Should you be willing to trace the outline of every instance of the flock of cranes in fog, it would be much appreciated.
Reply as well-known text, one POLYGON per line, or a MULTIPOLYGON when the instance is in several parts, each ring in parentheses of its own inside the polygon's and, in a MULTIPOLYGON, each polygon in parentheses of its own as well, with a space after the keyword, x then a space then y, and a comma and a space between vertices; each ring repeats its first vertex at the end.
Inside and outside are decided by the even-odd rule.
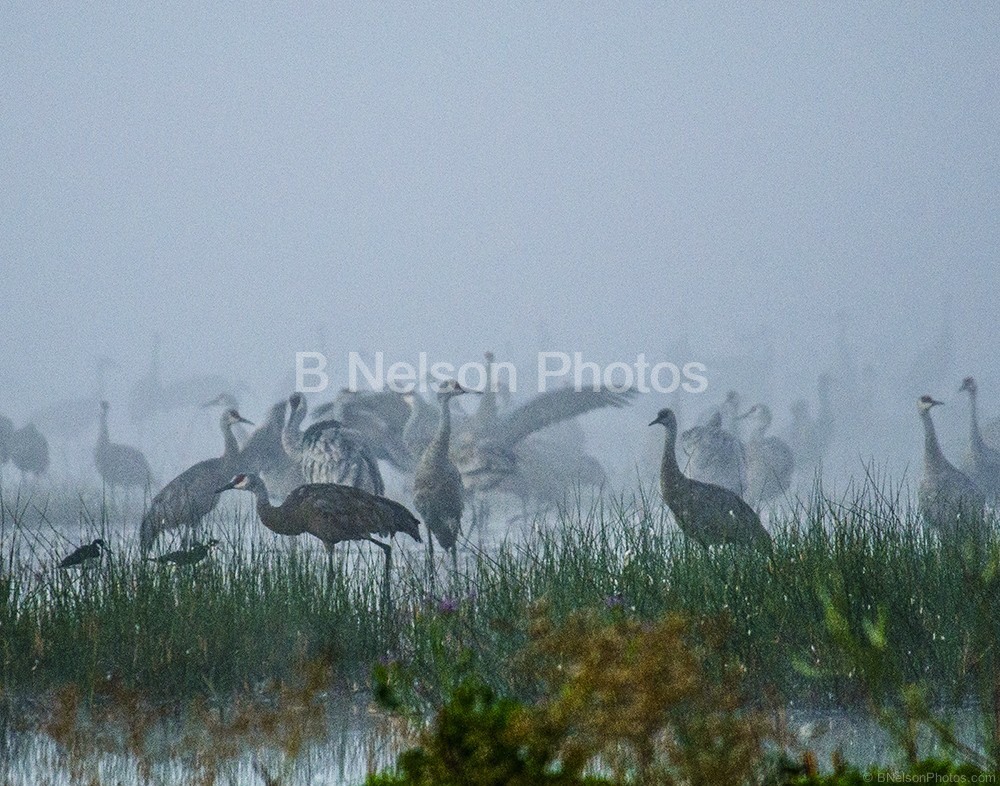
MULTIPOLYGON (((515 407, 498 395, 492 354, 486 353, 486 389, 470 391, 452 379, 440 383, 433 403, 416 393, 344 390, 331 402, 315 407, 310 425, 305 397, 300 392, 273 404, 258 427, 242 416, 232 394, 218 394, 203 406, 221 408, 222 454, 196 463, 161 487, 145 456, 137 448, 112 442, 108 424, 109 403, 100 401, 94 463, 105 485, 156 491, 139 526, 140 551, 148 554, 161 534, 170 530, 195 531, 226 489, 245 490, 255 494, 258 515, 266 528, 283 535, 312 534, 328 547, 346 540, 370 540, 385 551, 387 572, 391 563, 391 547, 381 539, 403 532, 420 541, 417 519, 401 503, 386 498, 382 467, 390 467, 407 478, 410 500, 427 531, 428 560, 433 560, 434 542, 451 555, 454 567, 465 514, 470 511, 473 525, 488 516, 487 499, 500 492, 518 497, 525 508, 559 502, 574 485, 601 485, 606 478, 599 460, 588 454, 576 418, 589 412, 634 404, 635 390, 566 388, 542 393, 515 407), (473 414, 453 410, 454 398, 477 393, 473 414)), ((817 388, 818 407, 814 416, 804 400, 793 404, 791 427, 780 436, 772 434, 772 410, 763 402, 744 408, 736 391, 686 430, 680 431, 674 410, 662 409, 652 423, 666 429, 660 477, 661 494, 682 532, 704 546, 729 543, 768 547, 771 540, 756 511, 790 491, 794 472, 811 473, 819 467, 835 433, 829 377, 821 376, 817 388)), ((943 535, 969 536, 982 524, 984 508, 1000 499, 1000 453, 989 445, 978 422, 976 383, 970 376, 959 389, 970 397, 970 451, 961 471, 946 459, 938 442, 930 410, 941 403, 926 395, 917 401, 925 435, 924 466, 918 493, 920 515, 943 535)), ((9 419, 0 417, 0 465, 9 461, 24 475, 44 474, 49 464, 47 441, 31 422, 17 430, 9 419)), ((198 544, 161 558, 184 565, 204 559, 213 544, 198 544)), ((98 558, 107 548, 102 539, 77 550, 63 562, 67 567, 98 558)), ((161 400, 168 396, 155 374, 143 382, 161 400)), ((219 379, 198 379, 198 389, 219 379)))

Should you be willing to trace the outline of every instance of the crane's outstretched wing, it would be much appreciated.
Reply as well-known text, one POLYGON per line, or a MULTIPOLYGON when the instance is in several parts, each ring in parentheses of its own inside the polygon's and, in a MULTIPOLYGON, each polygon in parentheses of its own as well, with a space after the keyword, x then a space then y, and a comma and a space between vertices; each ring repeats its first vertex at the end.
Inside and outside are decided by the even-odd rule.
POLYGON ((579 390, 564 388, 543 393, 501 417, 489 434, 492 442, 509 449, 526 436, 558 422, 575 417, 597 409, 608 407, 620 408, 630 403, 636 394, 634 389, 620 391, 604 388, 596 390, 591 389, 579 390))

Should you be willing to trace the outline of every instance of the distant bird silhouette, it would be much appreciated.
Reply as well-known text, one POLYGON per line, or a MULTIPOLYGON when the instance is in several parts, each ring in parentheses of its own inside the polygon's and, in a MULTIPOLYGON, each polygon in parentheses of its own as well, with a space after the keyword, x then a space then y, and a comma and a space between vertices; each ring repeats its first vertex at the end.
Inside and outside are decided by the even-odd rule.
POLYGON ((384 493, 384 483, 376 460, 358 434, 346 428, 337 420, 327 420, 314 423, 304 432, 299 430, 306 414, 307 406, 303 394, 296 392, 289 399, 290 412, 282 434, 282 444, 289 457, 300 463, 302 475, 307 483, 329 483, 353 486, 379 496, 384 493))
POLYGON ((742 495, 747 489, 746 470, 746 459, 741 442, 730 432, 723 428, 723 420, 721 414, 717 413, 705 424, 692 426, 681 434, 682 448, 687 457, 685 470, 692 479, 723 487, 736 494, 742 495))
POLYGON ((0 468, 10 460, 11 443, 14 433, 14 429, 13 422, 8 418, 4 416, 0 416, 0 468))
POLYGON ((451 429, 450 401, 454 398, 469 392, 456 381, 448 380, 442 384, 437 396, 441 406, 441 414, 437 433, 420 458, 414 476, 414 506, 433 537, 428 538, 428 553, 433 559, 433 538, 437 539, 442 548, 451 552, 454 569, 457 574, 457 538, 460 533, 464 491, 461 474, 449 456, 451 429))
POLYGON ((50 464, 49 448, 47 440, 38 430, 32 422, 15 431, 10 440, 10 457, 13 464, 21 471, 22 475, 29 474, 38 476, 46 472, 50 464))
POLYGON ((755 505, 768 501, 783 494, 789 489, 795 464, 792 450, 781 438, 766 434, 773 420, 770 408, 763 404, 756 404, 740 418, 753 420, 752 432, 744 445, 744 451, 746 462, 746 491, 745 498, 755 505))
POLYGON ((918 412, 922 421, 925 435, 924 456, 924 471, 918 490, 919 510, 927 523, 938 530, 944 538, 964 541, 970 538, 978 539, 982 524, 985 502, 984 495, 970 479, 951 464, 942 453, 930 414, 931 407, 943 404, 927 394, 918 398, 918 412))
POLYGON ((991 503, 995 503, 1000 497, 1000 452, 987 445, 980 431, 977 408, 977 385, 973 377, 965 377, 959 392, 968 392, 970 400, 970 443, 964 469, 967 475, 980 489, 991 503))
POLYGON ((223 432, 225 448, 221 457, 204 460, 190 467, 168 483, 154 498, 140 526, 140 548, 143 553, 148 552, 158 535, 166 530, 184 527, 194 529, 198 527, 203 517, 215 507, 218 501, 216 490, 231 477, 239 463, 239 449, 232 431, 234 423, 253 424, 244 418, 235 410, 225 410, 220 420, 220 427, 223 432))
POLYGON ((683 533, 705 546, 728 543, 771 548, 771 539, 754 510, 739 496, 726 488, 688 478, 680 470, 676 457, 677 421, 672 409, 661 409, 656 418, 649 425, 664 425, 666 435, 660 475, 661 493, 683 533))
POLYGON ((59 563, 59 568, 65 568, 83 565, 93 561, 99 560, 103 551, 111 553, 103 539, 96 539, 91 543, 77 548, 59 563))
POLYGON ((190 548, 177 550, 150 559, 162 564, 174 564, 180 566, 194 565, 202 561, 220 541, 216 539, 210 539, 208 542, 203 544, 199 543, 193 544, 190 548))
POLYGON ((105 401, 100 401, 100 429, 97 443, 94 450, 94 461, 100 475, 105 484, 112 487, 131 487, 148 488, 155 482, 148 461, 140 450, 128 445, 112 443, 109 438, 108 419, 109 404, 105 401))
POLYGON ((298 487, 277 508, 271 504, 265 483, 255 474, 238 474, 227 484, 218 489, 217 494, 229 489, 251 491, 255 496, 257 513, 265 527, 278 535, 293 536, 310 534, 322 541, 328 550, 337 543, 353 540, 363 540, 371 542, 383 550, 385 557, 385 571, 383 585, 383 600, 385 608, 389 608, 392 551, 390 544, 375 539, 372 535, 393 536, 398 532, 404 532, 420 543, 419 522, 403 505, 354 487, 335 484, 311 483, 298 487))

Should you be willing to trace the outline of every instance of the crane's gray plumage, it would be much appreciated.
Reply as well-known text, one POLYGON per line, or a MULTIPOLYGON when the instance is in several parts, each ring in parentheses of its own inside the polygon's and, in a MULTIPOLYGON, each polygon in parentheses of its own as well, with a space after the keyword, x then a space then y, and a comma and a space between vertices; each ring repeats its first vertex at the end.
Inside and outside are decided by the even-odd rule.
POLYGON ((931 407, 942 404, 928 395, 918 398, 918 412, 922 421, 925 435, 924 448, 924 471, 918 490, 918 501, 921 514, 929 525, 937 529, 944 538, 961 540, 978 537, 983 517, 985 502, 984 495, 972 481, 948 461, 941 450, 930 413, 931 407))
POLYGON ((290 412, 282 434, 282 444, 289 456, 300 464, 302 475, 307 483, 328 483, 352 486, 380 496, 384 491, 384 483, 376 461, 361 437, 351 430, 347 429, 337 420, 329 420, 313 423, 304 433, 299 429, 308 411, 305 399, 301 393, 295 393, 289 398, 290 412))
MULTIPOLYGON (((415 471, 413 486, 414 490, 414 505, 431 534, 443 548, 452 552, 455 561, 457 538, 460 533, 464 491, 461 474, 449 456, 451 429, 450 405, 453 398, 469 392, 452 379, 443 383, 437 395, 441 408, 441 412, 438 431, 421 456, 415 471)), ((432 537, 428 537, 428 547, 433 555, 432 537)))
POLYGON ((41 475, 47 471, 50 461, 48 442, 33 423, 29 423, 12 433, 9 444, 10 460, 23 474, 41 475))
POLYGON ((392 537, 399 532, 406 533, 420 543, 419 522, 404 506, 396 502, 354 487, 328 483, 311 483, 298 487, 277 507, 271 505, 266 484, 255 474, 239 474, 216 492, 232 489, 251 491, 255 496, 257 513, 265 527, 279 535, 292 536, 310 534, 322 541, 329 551, 337 543, 353 540, 368 540, 383 550, 385 559, 384 599, 388 606, 391 565, 391 546, 371 537, 377 535, 392 537))
POLYGON ((437 409, 416 392, 404 394, 404 400, 410 408, 410 414, 405 424, 403 432, 403 442, 411 456, 418 460, 434 437, 439 425, 439 414, 437 409))
POLYGON ((232 430, 234 423, 253 424, 244 418, 235 410, 229 409, 224 412, 220 420, 220 427, 223 433, 225 446, 223 454, 219 457, 201 461, 186 470, 169 482, 153 499, 140 525, 140 548, 143 553, 147 552, 161 532, 182 527, 196 528, 204 518, 218 503, 217 489, 233 476, 239 463, 239 448, 232 430))
POLYGON ((143 453, 138 449, 128 445, 112 443, 109 436, 108 421, 109 404, 105 401, 100 401, 100 429, 97 443, 94 450, 94 459, 98 472, 106 485, 113 487, 132 487, 147 488, 155 483, 149 463, 143 453))
POLYGON ((336 420, 365 445, 366 449, 377 459, 386 461, 401 472, 412 471, 415 459, 406 447, 403 437, 404 430, 411 411, 402 395, 391 390, 379 391, 352 391, 345 388, 333 402, 317 407, 313 414, 317 420, 328 419, 336 420))
POLYGON ((685 470, 690 477, 696 480, 723 487, 736 494, 742 495, 747 488, 746 473, 746 462, 742 444, 734 435, 723 428, 723 420, 720 413, 716 413, 707 424, 694 426, 684 431, 681 437, 682 448, 687 458, 685 470))
POLYGON ((766 433, 772 422, 772 415, 769 407, 763 404, 756 404, 740 418, 754 420, 752 431, 744 446, 744 452, 746 464, 746 489, 745 498, 755 505, 768 501, 785 493, 790 486, 795 464, 793 453, 789 446, 780 438, 766 433))
POLYGON ((969 478, 978 486, 990 502, 996 502, 1000 497, 1000 452, 987 445, 983 438, 979 425, 977 406, 977 385, 973 377, 965 377, 959 392, 968 392, 970 400, 970 443, 964 469, 969 478))
POLYGON ((460 468, 466 488, 482 492, 495 488, 507 477, 516 471, 516 446, 526 437, 551 425, 606 407, 620 408, 633 400, 635 393, 633 389, 621 391, 607 388, 578 390, 566 388, 539 394, 524 404, 498 417, 494 425, 478 439, 474 437, 461 439, 454 452, 456 463, 460 468))
POLYGON ((649 425, 660 424, 664 426, 666 434, 660 474, 661 493, 683 533, 705 546, 727 543, 771 547, 771 539, 754 510, 740 497, 728 489, 686 477, 681 471, 676 458, 677 421, 671 409, 662 409, 649 425))
POLYGON ((260 475, 277 498, 282 499, 294 489, 306 482, 301 470, 301 463, 292 459, 283 447, 282 438, 286 420, 287 400, 282 399, 271 407, 263 423, 251 433, 240 450, 239 469, 246 472, 260 475))

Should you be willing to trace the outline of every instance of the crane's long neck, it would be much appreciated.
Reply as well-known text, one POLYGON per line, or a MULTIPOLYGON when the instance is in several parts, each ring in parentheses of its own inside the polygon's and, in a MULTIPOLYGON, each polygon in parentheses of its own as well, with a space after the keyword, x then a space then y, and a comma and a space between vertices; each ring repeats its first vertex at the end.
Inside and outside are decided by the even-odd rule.
POLYGON ((676 430, 668 427, 665 431, 665 436, 664 449, 661 464, 661 486, 667 488, 675 485, 682 476, 676 457, 676 430))
POLYGON ((496 396, 494 385, 495 381, 493 363, 492 361, 487 361, 486 370, 486 384, 479 407, 477 411, 477 417, 480 422, 480 426, 492 424, 496 417, 497 413, 497 407, 496 396))
POLYGON ((100 417, 100 429, 99 433, 98 444, 102 445, 106 445, 110 443, 109 434, 107 410, 102 409, 100 417))
POLYGON ((255 477, 252 484, 248 487, 255 497, 257 514, 266 528, 279 535, 294 536, 304 533, 305 529, 297 524, 298 517, 293 514, 271 504, 265 483, 259 478, 255 477))
POLYGON ((282 431, 281 437, 282 445, 286 452, 293 457, 300 457, 302 450, 302 434, 300 426, 304 419, 306 414, 305 407, 301 405, 292 410, 282 431))
POLYGON ((223 419, 222 428, 224 439, 224 451, 221 458, 227 463, 231 463, 237 459, 239 452, 239 445, 233 433, 233 424, 227 419, 223 419))
POLYGON ((977 407, 977 393, 973 390, 969 390, 970 404, 970 434, 972 447, 977 451, 981 451, 984 446, 984 441, 982 437, 979 425, 977 407))
POLYGON ((925 464, 930 467, 939 467, 944 464, 946 460, 940 447, 929 411, 923 411, 921 413, 925 434, 925 464))
POLYGON ((442 398, 441 405, 441 416, 437 432, 427 449, 428 453, 434 458, 447 457, 449 450, 451 427, 451 420, 450 409, 451 395, 442 398))

